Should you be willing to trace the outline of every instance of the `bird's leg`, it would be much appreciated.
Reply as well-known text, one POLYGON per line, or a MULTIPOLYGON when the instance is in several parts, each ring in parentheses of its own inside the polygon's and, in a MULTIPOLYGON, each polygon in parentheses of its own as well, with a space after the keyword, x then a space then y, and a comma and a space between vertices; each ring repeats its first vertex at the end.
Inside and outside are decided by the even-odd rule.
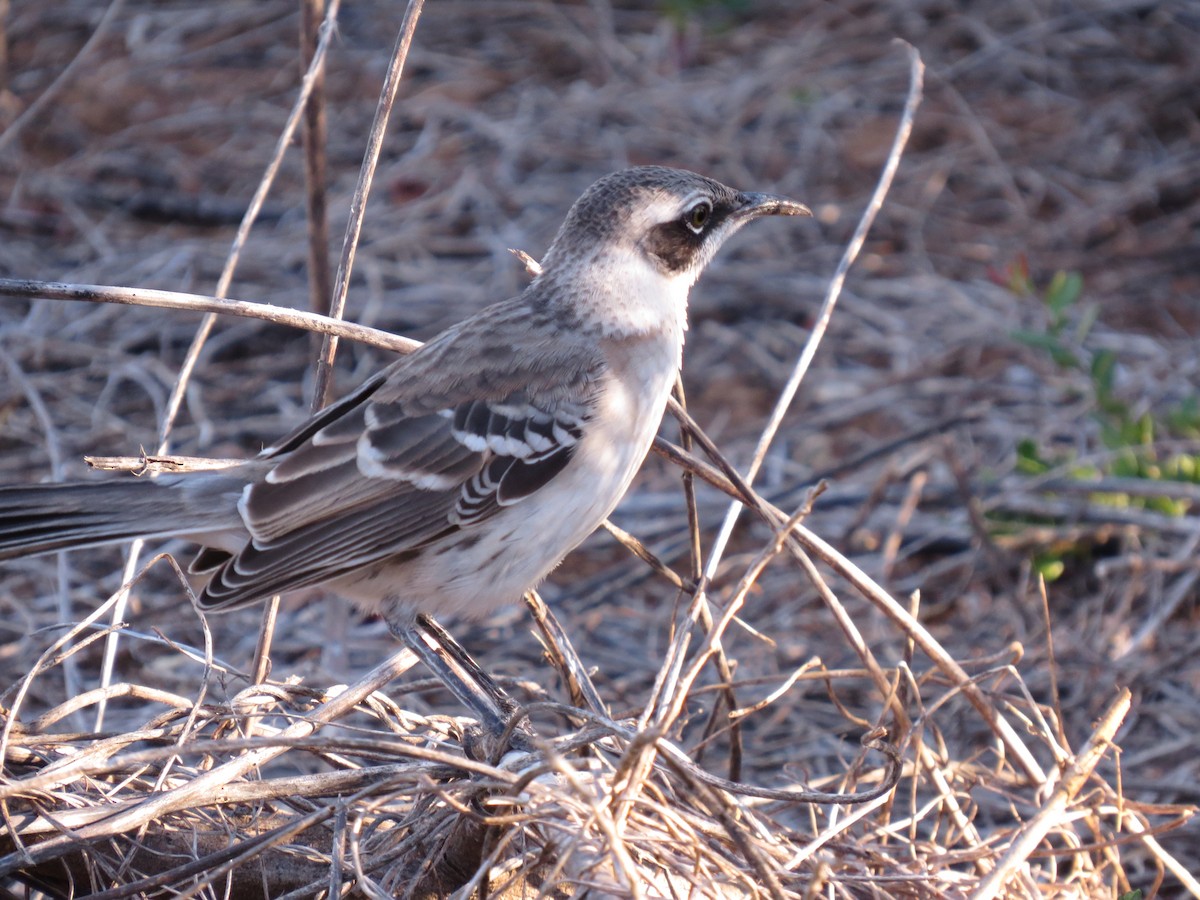
POLYGON ((461 703, 476 715, 485 733, 495 741, 512 732, 511 722, 515 716, 523 715, 523 711, 507 694, 432 617, 422 614, 411 620, 388 622, 393 634, 405 644, 461 703))

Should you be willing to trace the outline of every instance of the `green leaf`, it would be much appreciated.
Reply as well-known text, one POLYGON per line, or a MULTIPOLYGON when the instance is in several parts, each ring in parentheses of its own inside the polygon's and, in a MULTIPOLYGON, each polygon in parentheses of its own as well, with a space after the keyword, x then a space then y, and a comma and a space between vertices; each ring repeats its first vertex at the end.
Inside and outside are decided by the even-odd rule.
POLYGON ((1136 455, 1129 449, 1127 445, 1123 445, 1123 449, 1113 457, 1110 469, 1111 474, 1118 477, 1142 477, 1142 467, 1136 455))
POLYGON ((1102 406, 1105 399, 1111 397, 1115 376, 1117 358, 1114 352, 1108 349, 1097 351, 1093 356, 1090 368, 1091 377, 1102 406))
POLYGON ((1079 362, 1073 351, 1064 345, 1059 339, 1057 333, 1050 333, 1020 329, 1010 332, 1011 337, 1015 340, 1037 350, 1047 353, 1061 369, 1076 369, 1081 368, 1079 362))
POLYGON ((1030 438, 1026 438, 1019 441, 1016 450, 1017 454, 1016 463, 1016 468, 1019 473, 1030 475, 1042 475, 1050 469, 1050 465, 1041 458, 1036 442, 1030 438))
POLYGON ((1200 398, 1193 394, 1187 397, 1173 409, 1168 411, 1165 416, 1165 423, 1172 434, 1182 437, 1200 438, 1200 398))
POLYGON ((1044 296, 1044 301, 1051 312, 1061 321, 1066 312, 1081 296, 1083 285, 1082 276, 1077 272, 1065 272, 1060 270, 1053 276, 1044 296))
POLYGON ((1076 329, 1075 339, 1078 344, 1083 344, 1087 338, 1098 319, 1099 311, 1098 305, 1094 304, 1089 304, 1084 310, 1079 323, 1076 329))
POLYGON ((1155 423, 1150 412, 1146 411, 1136 422, 1136 434, 1137 438, 1136 443, 1142 446, 1149 446, 1154 443, 1155 435, 1155 423))
POLYGON ((1173 518, 1181 518, 1186 515, 1190 507, 1189 501, 1182 499, 1176 499, 1165 497, 1148 497, 1145 503, 1145 508, 1173 518))
POLYGON ((1064 346, 1059 345, 1051 348, 1050 353, 1052 358, 1059 367, 1065 369, 1078 369, 1082 368, 1081 364, 1075 353, 1064 346))
POLYGON ((1038 554, 1032 561, 1033 570, 1042 577, 1048 583, 1055 581, 1062 576, 1065 570, 1065 564, 1061 555, 1057 554, 1038 554))
POLYGON ((1190 483, 1200 483, 1200 456, 1191 454, 1178 454, 1169 458, 1163 465, 1167 479, 1190 483))
POLYGON ((1099 506, 1104 506, 1114 508, 1127 508, 1133 505, 1131 495, 1124 493, 1120 493, 1109 492, 1105 493, 1095 493, 1089 495, 1089 502, 1099 506))

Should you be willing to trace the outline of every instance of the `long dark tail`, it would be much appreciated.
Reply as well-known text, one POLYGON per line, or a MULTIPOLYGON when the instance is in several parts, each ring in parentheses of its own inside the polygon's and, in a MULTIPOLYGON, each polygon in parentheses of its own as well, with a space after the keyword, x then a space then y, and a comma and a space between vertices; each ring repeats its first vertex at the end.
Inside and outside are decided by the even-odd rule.
POLYGON ((235 504, 242 485, 236 478, 208 474, 158 479, 127 478, 91 483, 87 482, 0 488, 0 560, 46 553, 65 549, 122 542, 144 537, 197 536, 241 529, 242 523, 235 504))

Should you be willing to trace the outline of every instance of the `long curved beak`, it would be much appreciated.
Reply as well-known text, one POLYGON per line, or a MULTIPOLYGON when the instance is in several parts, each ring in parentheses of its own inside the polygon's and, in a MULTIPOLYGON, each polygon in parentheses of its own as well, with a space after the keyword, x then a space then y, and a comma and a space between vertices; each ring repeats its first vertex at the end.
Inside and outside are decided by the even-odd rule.
POLYGON ((746 220, 768 215, 799 216, 812 216, 812 212, 807 206, 782 196, 763 193, 739 193, 738 197, 741 202, 733 214, 734 218, 746 220))

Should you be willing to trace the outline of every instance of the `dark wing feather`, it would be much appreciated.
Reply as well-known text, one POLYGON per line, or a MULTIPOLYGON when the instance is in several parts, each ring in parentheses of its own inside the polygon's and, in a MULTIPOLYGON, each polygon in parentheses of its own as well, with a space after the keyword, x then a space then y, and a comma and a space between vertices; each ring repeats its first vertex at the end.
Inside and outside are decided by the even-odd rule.
MULTIPOLYGON (((331 580, 359 568, 397 559, 459 530, 476 527, 504 507, 521 501, 551 481, 568 464, 595 401, 601 367, 595 355, 558 330, 543 352, 523 355, 520 362, 495 351, 503 329, 476 316, 397 363, 263 453, 261 458, 275 466, 246 492, 240 507, 252 539, 240 552, 218 565, 219 556, 205 560, 216 569, 200 600, 207 608, 233 608, 278 593, 331 580)), ((493 316, 533 315, 528 308, 513 302, 493 308, 493 316)))
POLYGON ((208 609, 230 609, 240 607, 274 594, 322 583, 349 572, 420 548, 411 538, 423 534, 427 543, 456 529, 448 522, 448 510, 455 498, 447 493, 418 492, 400 502, 382 501, 337 517, 310 523, 273 542, 251 541, 242 551, 219 567, 205 587, 201 600, 202 606, 208 609), (430 523, 441 523, 441 533, 431 530, 430 523))

